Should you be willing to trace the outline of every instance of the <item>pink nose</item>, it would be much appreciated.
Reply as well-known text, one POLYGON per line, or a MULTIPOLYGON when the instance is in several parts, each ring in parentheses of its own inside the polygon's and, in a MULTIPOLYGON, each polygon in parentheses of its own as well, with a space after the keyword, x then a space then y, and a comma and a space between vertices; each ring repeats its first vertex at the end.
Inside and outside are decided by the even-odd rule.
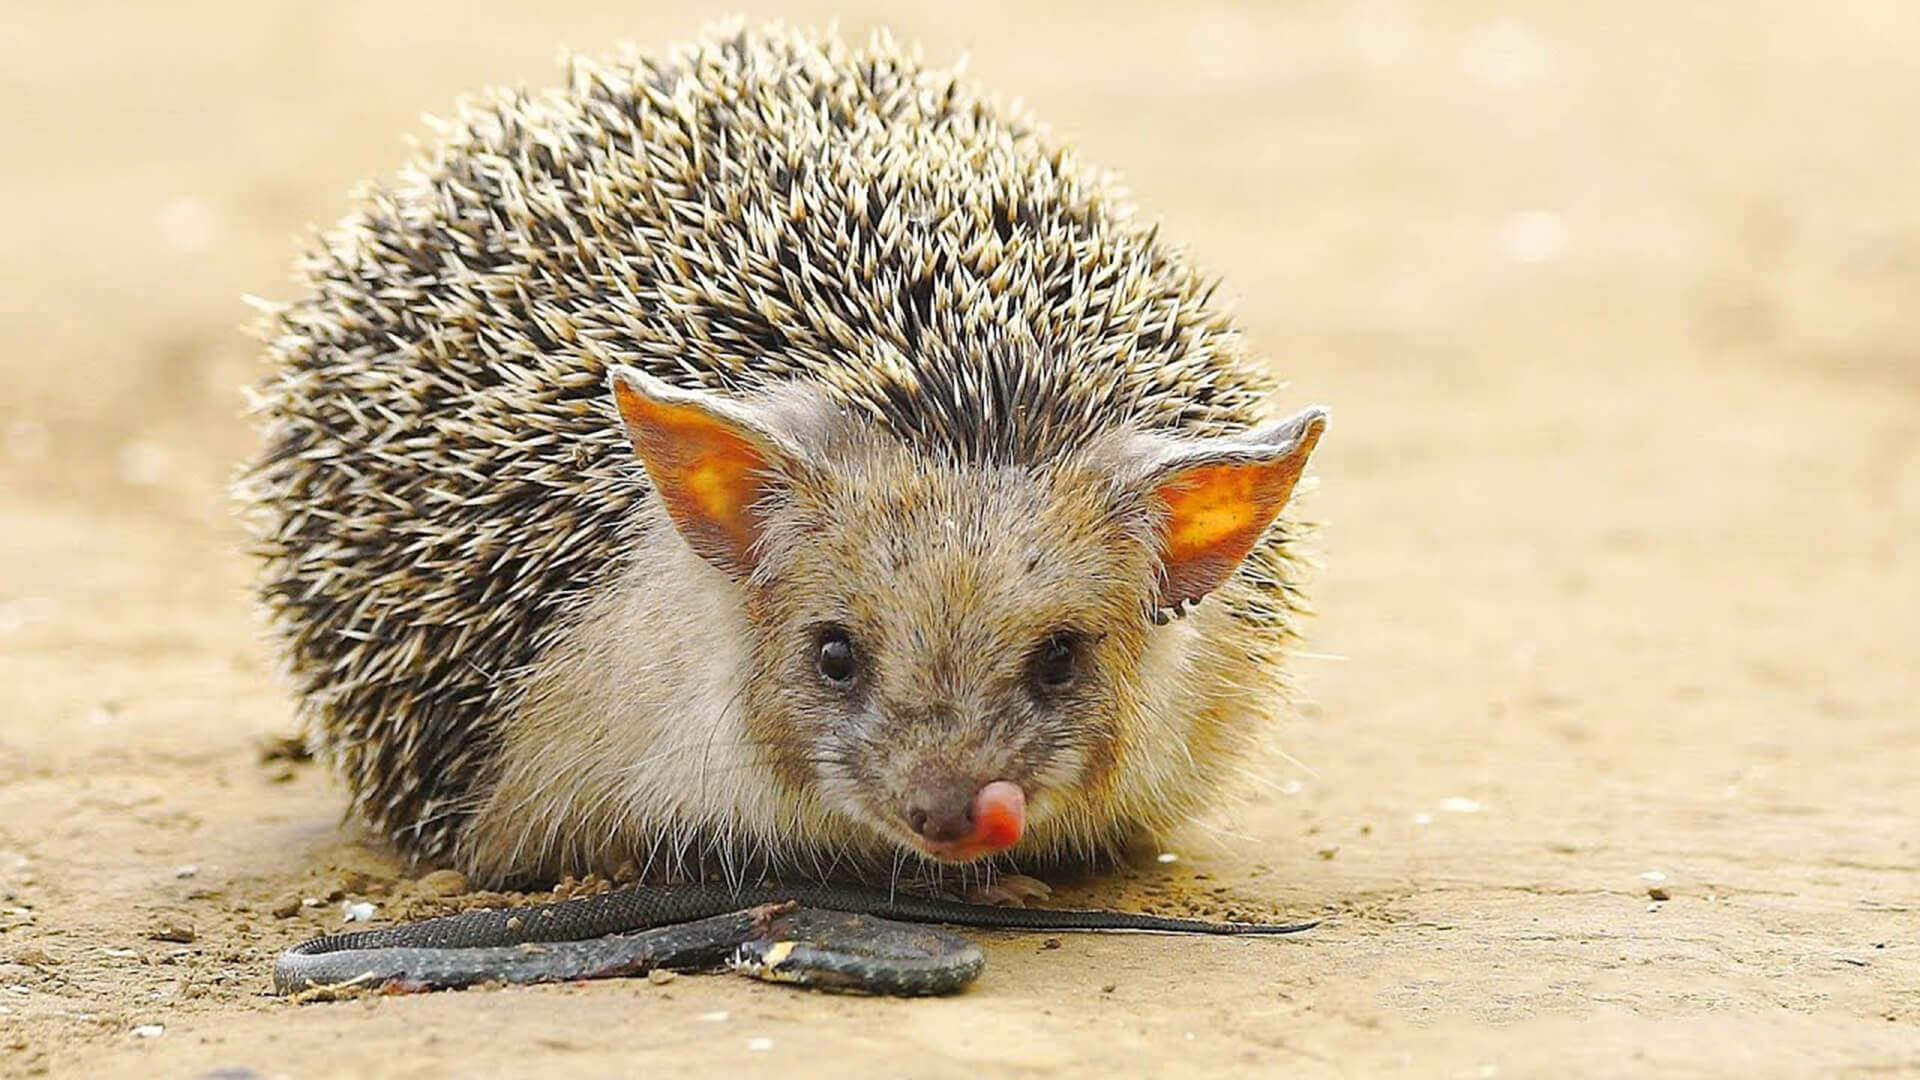
POLYGON ((1017 843, 1024 829, 1025 796, 1018 784, 998 779, 970 793, 961 784, 923 787, 910 803, 906 815, 908 824, 928 853, 950 861, 967 861, 1004 851, 1017 843))

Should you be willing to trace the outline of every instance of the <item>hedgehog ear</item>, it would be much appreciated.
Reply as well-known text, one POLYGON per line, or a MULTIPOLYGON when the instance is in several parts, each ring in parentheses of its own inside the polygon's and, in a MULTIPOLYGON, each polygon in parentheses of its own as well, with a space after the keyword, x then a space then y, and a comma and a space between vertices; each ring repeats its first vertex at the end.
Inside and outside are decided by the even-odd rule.
POLYGON ((737 579, 750 575, 754 567, 764 499, 782 485, 789 452, 750 407, 712 393, 680 388, 631 367, 615 365, 608 377, 624 427, 678 531, 700 556, 737 579))
POLYGON ((1162 519, 1158 540, 1162 571, 1156 605, 1162 610, 1176 610, 1205 596, 1227 580, 1262 537, 1287 502, 1327 422, 1327 411, 1316 406, 1283 421, 1240 434, 1186 443, 1158 451, 1149 460, 1144 486, 1162 519))

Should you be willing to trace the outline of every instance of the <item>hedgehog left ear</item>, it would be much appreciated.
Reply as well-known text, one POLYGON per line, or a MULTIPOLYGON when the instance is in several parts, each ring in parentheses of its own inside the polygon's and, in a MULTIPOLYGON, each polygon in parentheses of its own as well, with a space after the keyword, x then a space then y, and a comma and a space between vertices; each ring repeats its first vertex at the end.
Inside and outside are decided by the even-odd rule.
POLYGON ((632 367, 616 365, 609 371, 609 382, 627 434, 678 531, 700 556, 738 580, 752 574, 760 538, 763 501, 780 487, 791 455, 774 433, 750 407, 715 394, 677 387, 632 367))
POLYGON ((1327 410, 1315 406, 1283 421, 1240 434, 1180 444, 1159 451, 1150 460, 1144 486, 1160 516, 1158 539, 1161 568, 1157 607, 1175 612, 1224 584, 1253 549, 1286 504, 1327 422, 1327 410))

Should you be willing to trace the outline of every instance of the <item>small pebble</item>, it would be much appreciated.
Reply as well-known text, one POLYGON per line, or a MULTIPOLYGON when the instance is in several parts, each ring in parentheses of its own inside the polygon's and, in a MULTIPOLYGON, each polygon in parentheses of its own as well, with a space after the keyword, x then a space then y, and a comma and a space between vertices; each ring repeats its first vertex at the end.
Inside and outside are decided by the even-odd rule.
POLYGON ((1666 901, 1671 899, 1671 894, 1666 888, 1659 886, 1648 887, 1647 894, 1652 901, 1666 901))
POLYGON ((311 760, 311 754, 302 738, 295 735, 282 735, 262 739, 257 745, 259 760, 262 764, 278 761, 303 762, 311 760))
POLYGON ((421 892, 427 895, 444 898, 463 895, 471 891, 471 884, 465 875, 456 870, 443 869, 434 871, 421 877, 417 883, 421 892))
POLYGON ((1157 855, 1157 861, 1162 864, 1171 864, 1177 862, 1179 857, 1176 853, 1168 852, 1164 852, 1157 855))
POLYGON ((350 870, 341 874, 338 885, 335 891, 338 895, 331 895, 330 899, 340 899, 347 894, 365 894, 374 890, 377 881, 370 875, 356 870, 350 870))
POLYGON ((756 1037, 746 1040, 746 1048, 750 1051, 761 1052, 770 1050, 773 1046, 773 1039, 762 1037, 756 1037))
POLYGON ((673 982, 677 977, 677 973, 668 969, 656 968, 649 971, 647 977, 650 983, 656 985, 663 985, 673 982))
POLYGON ((1320 859, 1324 861, 1331 861, 1337 855, 1338 847, 1331 847, 1327 848, 1318 849, 1317 854, 1320 859))
POLYGON ((140 1038, 153 1038, 162 1035, 165 1030, 164 1025, 154 1024, 135 1026, 132 1030, 133 1035, 140 1038))
POLYGON ((1660 883, 1667 881, 1667 875, 1663 872, 1656 870, 1649 870, 1639 875, 1642 880, 1654 883, 1660 883))
POLYGON ((1041 946, 1043 950, 1056 950, 1062 948, 1063 943, 1061 939, 1057 937, 1048 937, 1042 941, 1041 946))
POLYGON ((348 922, 363 922, 370 921, 374 916, 377 910, 375 905, 369 902, 343 903, 343 910, 344 920, 348 922))
POLYGON ((175 878, 184 880, 194 878, 197 873, 197 866, 189 864, 178 867, 174 871, 175 878))
POLYGON ((193 942, 196 938, 195 929, 190 923, 170 920, 159 923, 146 935, 151 940, 186 944, 193 942))
POLYGON ((1439 809, 1446 812, 1455 813, 1477 813, 1482 809, 1481 804, 1475 800, 1459 796, 1451 796, 1442 799, 1439 804, 1439 809))
POLYGON ((1114 983, 1103 984, 1100 991, 1104 994, 1111 994, 1115 992, 1118 984, 1114 983))
POLYGON ((289 918, 295 916, 303 905, 300 897, 295 896, 285 898, 270 909, 270 913, 277 918, 289 918))

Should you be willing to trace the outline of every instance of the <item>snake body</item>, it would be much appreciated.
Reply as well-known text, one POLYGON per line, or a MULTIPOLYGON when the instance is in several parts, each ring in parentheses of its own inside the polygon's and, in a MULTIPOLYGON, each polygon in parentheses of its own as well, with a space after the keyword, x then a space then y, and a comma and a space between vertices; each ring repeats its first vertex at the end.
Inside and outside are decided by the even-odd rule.
POLYGON ((634 975, 657 969, 703 971, 726 966, 758 978, 840 990, 906 996, 953 993, 974 981, 985 964, 979 946, 926 923, 1043 931, 1132 931, 1217 935, 1295 934, 1318 924, 1222 922, 1100 910, 994 907, 830 885, 806 884, 735 889, 710 883, 631 888, 545 904, 465 912, 389 927, 314 938, 281 954, 274 967, 275 989, 284 995, 348 987, 401 992, 460 988, 482 983, 536 983, 634 975))

